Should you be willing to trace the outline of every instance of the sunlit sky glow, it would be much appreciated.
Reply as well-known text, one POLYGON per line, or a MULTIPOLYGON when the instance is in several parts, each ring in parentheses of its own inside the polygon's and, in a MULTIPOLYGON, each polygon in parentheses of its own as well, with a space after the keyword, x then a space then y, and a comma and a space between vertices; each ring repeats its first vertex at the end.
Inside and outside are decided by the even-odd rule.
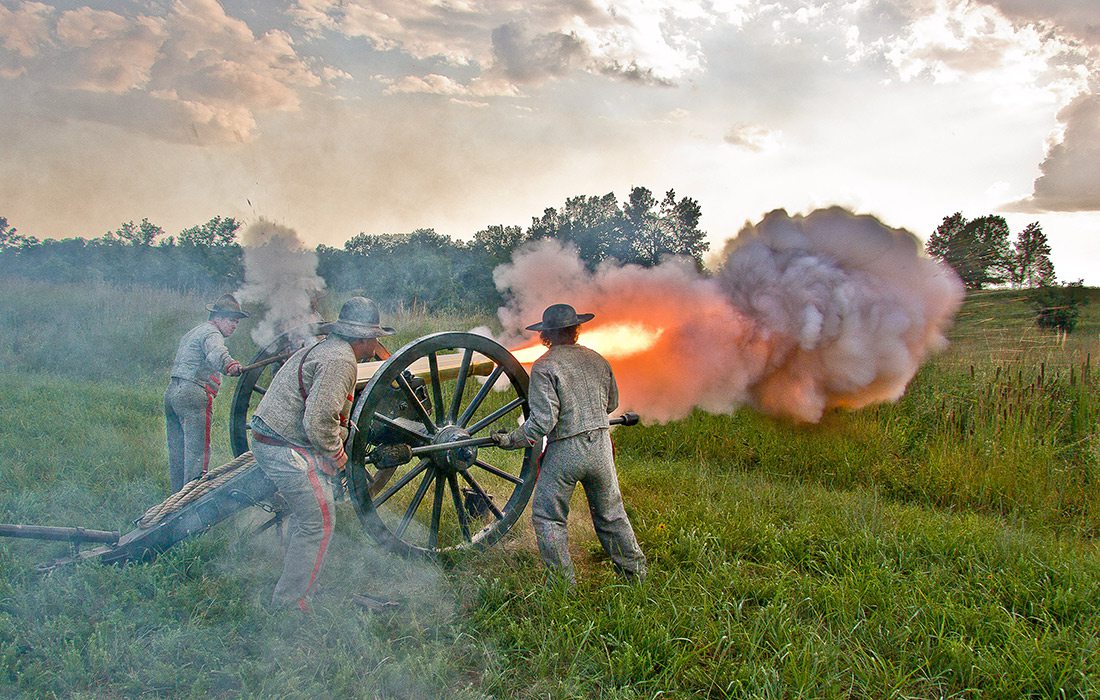
POLYGON ((1037 220, 1048 234, 1059 279, 1100 283, 1100 7, 1094 0, 859 0, 827 2, 772 0, 439 0, 300 0, 293 2, 174 0, 50 3, 0 0, 0 213, 23 234, 45 237, 98 236, 126 221, 148 218, 172 233, 220 214, 251 221, 262 215, 296 229, 306 241, 338 246, 358 233, 400 233, 427 226, 461 239, 491 224, 522 225, 573 195, 626 194, 636 185, 698 199, 713 248, 772 208, 797 213, 838 203, 926 238, 946 214, 1004 214, 1014 233, 1037 220))

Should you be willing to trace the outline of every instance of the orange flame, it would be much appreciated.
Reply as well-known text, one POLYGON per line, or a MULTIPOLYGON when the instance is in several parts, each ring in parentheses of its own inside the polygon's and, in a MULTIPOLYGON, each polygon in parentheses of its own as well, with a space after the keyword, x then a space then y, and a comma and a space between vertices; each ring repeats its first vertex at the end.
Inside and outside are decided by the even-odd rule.
MULTIPOLYGON (((605 325, 580 332, 578 343, 596 351, 608 359, 622 359, 645 351, 653 347, 664 332, 664 328, 651 328, 639 323, 626 322, 605 325)), ((511 352, 521 364, 529 365, 533 363, 546 352, 547 348, 540 343, 511 350, 511 352)))

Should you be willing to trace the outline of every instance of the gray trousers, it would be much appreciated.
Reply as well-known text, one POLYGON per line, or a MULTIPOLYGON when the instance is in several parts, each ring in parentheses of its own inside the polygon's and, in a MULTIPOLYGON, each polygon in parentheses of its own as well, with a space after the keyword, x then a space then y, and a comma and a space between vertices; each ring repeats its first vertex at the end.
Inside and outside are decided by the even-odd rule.
POLYGON ((290 509, 289 540, 285 554, 283 570, 272 595, 272 606, 279 607, 296 604, 304 611, 308 610, 306 599, 319 576, 334 526, 334 512, 332 491, 327 478, 316 465, 318 457, 303 449, 265 444, 254 440, 252 450, 259 467, 273 483, 286 501, 290 509))
POLYGON ((178 492, 188 482, 201 476, 208 468, 213 395, 195 383, 177 378, 172 378, 164 396, 170 483, 172 493, 178 492))
POLYGON ((533 497, 532 518, 542 560, 550 571, 574 582, 575 574, 568 548, 567 522, 570 500, 578 482, 583 486, 596 533, 605 551, 620 572, 634 578, 643 578, 646 571, 646 559, 639 546, 625 510, 614 465, 612 446, 608 430, 595 430, 549 443, 543 458, 533 497))

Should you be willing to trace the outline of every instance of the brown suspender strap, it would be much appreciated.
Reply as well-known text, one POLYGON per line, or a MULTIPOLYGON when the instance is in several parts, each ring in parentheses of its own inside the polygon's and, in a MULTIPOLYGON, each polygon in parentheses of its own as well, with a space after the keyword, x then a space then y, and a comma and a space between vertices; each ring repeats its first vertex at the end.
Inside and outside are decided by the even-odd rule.
POLYGON ((317 343, 308 349, 303 355, 300 361, 297 375, 298 379, 299 393, 304 403, 308 399, 308 394, 304 385, 303 373, 304 363, 310 352, 317 347, 321 343, 317 343))

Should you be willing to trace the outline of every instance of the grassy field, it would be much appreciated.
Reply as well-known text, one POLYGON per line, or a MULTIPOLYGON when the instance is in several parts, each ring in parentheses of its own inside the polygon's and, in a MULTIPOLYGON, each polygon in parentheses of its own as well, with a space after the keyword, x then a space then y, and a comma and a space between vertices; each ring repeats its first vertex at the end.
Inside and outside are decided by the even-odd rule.
MULTIPOLYGON (((580 584, 572 591, 546 586, 527 517, 502 546, 444 566, 392 557, 370 543, 348 503, 338 507, 337 528, 314 614, 305 620, 269 615, 263 608, 282 563, 273 535, 250 536, 259 514, 249 513, 174 548, 151 564, 108 567, 88 563, 40 576, 33 565, 67 552, 65 545, 0 539, 0 697, 22 697, 797 698, 1048 698, 1100 696, 1100 427, 1100 293, 1085 307, 1077 331, 1064 340, 1034 330, 1028 305, 1016 292, 985 292, 967 299, 948 350, 923 368, 899 403, 830 415, 818 426, 794 427, 744 411, 732 416, 693 415, 683 421, 616 432, 619 471, 630 514, 650 564, 650 579, 636 587, 618 582, 603 557, 578 494, 572 531, 580 584), (397 614, 371 614, 348 606, 347 595, 362 591, 397 598, 405 603, 397 614)), ((161 395, 176 338, 200 318, 203 300, 160 292, 0 283, 0 521, 124 529, 167 490, 161 395)), ((395 345, 432 330, 465 329, 490 319, 428 316, 417 311, 385 319, 403 331, 395 345)), ((228 460, 226 397, 218 397, 214 461, 228 460)), ((238 357, 252 354, 245 324, 229 344, 238 357)))

